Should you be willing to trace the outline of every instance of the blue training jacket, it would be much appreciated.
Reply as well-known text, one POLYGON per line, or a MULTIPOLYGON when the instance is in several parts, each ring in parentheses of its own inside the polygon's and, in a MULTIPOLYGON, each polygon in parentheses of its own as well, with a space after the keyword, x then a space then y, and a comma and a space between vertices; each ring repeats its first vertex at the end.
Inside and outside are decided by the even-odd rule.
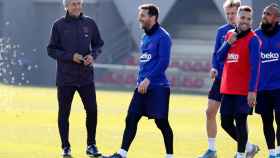
POLYGON ((280 54, 280 26, 278 25, 273 34, 269 35, 268 35, 260 28, 259 28, 255 31, 256 33, 259 37, 262 42, 261 51, 261 62, 260 75, 260 79, 258 89, 260 91, 265 90, 269 90, 280 89, 280 62, 279 58, 280 54))
POLYGON ((168 32, 164 29, 158 24, 155 24, 152 28, 151 30, 145 31, 146 32, 143 37, 141 44, 141 54, 139 64, 139 69, 137 82, 138 84, 146 78, 150 79, 150 85, 153 86, 169 86, 169 82, 167 78, 165 73, 168 67, 170 61, 171 47, 172 44, 171 39, 168 32))

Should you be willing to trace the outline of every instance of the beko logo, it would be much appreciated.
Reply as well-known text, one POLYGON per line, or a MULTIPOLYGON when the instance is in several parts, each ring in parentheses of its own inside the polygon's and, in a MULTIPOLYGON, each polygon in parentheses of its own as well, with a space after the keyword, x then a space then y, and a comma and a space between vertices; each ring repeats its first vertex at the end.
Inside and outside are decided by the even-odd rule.
POLYGON ((274 52, 265 53, 261 52, 261 55, 262 63, 265 63, 277 61, 279 60, 279 53, 272 53, 274 52))
POLYGON ((239 55, 234 53, 230 53, 229 55, 228 53, 227 59, 227 63, 229 63, 238 62, 239 58, 239 55))
POLYGON ((151 54, 145 53, 144 54, 140 56, 140 62, 149 62, 151 60, 152 56, 151 54))

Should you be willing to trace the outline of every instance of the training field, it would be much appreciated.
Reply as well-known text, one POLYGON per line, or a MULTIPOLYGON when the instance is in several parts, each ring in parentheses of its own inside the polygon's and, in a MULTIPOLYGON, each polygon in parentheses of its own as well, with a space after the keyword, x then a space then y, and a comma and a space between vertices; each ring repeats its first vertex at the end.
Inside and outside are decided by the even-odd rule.
MULTIPOLYGON (((56 120, 57 120, 57 112, 56 89, 52 88, 9 87, 0 85, 0 158, 55 158, 60 157, 60 144, 56 120)), ((171 98, 170 115, 170 119, 175 135, 175 158, 197 158, 207 147, 207 140, 205 130, 205 117, 204 113, 207 100, 207 96, 195 95, 191 95, 173 94, 171 98)), ((119 149, 121 139, 124 126, 124 120, 132 92, 106 91, 98 90, 97 95, 99 110, 99 122, 97 132, 97 141, 99 149, 106 155, 114 152, 119 149)), ((153 121, 143 118, 139 124, 138 133, 129 153, 128 158, 164 158, 165 154, 161 133, 157 129, 153 121)), ((86 132, 84 124, 85 116, 82 104, 77 94, 76 95, 72 107, 72 111, 70 121, 70 140, 72 144, 72 153, 74 158, 88 158, 85 154, 86 132)), ((262 149, 257 158, 262 158, 266 157, 266 153, 265 144, 259 117, 255 115, 249 118, 250 135, 249 135, 251 142, 259 144, 262 149)), ((233 158, 236 146, 234 142, 226 135, 219 126, 218 133, 218 154, 219 158, 233 158)))

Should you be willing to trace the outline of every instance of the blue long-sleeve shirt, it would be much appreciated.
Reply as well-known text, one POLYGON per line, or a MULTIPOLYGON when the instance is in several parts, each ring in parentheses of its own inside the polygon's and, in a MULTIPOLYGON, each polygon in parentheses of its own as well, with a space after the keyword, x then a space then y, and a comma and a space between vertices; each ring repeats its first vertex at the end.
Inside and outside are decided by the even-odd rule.
POLYGON ((224 42, 225 35, 226 35, 228 31, 234 29, 234 26, 230 24, 226 24, 218 28, 216 36, 214 51, 212 55, 212 68, 216 69, 218 73, 216 77, 217 79, 221 79, 223 68, 223 62, 219 62, 217 59, 216 55, 215 55, 216 53, 222 45, 224 42))
MULTIPOLYGON (((259 72, 260 54, 260 44, 259 40, 257 36, 253 36, 249 43, 249 54, 250 72, 250 76, 249 87, 249 91, 256 91, 257 87, 258 77, 259 72)), ((231 45, 226 41, 225 41, 220 49, 215 53, 218 61, 224 63, 227 57, 229 49, 231 48, 231 45)))
POLYGON ((258 89, 258 91, 279 89, 280 87, 280 59, 279 61, 280 53, 280 26, 278 26, 275 30, 273 34, 269 35, 266 35, 261 28, 257 29, 256 32, 262 42, 261 53, 261 60, 260 75, 260 79, 258 89))
POLYGON ((166 76, 165 72, 167 69, 170 61, 171 47, 172 44, 171 39, 168 33, 168 32, 158 25, 156 25, 152 28, 152 32, 149 34, 145 34, 143 37, 141 44, 141 54, 140 58, 138 78, 137 82, 138 84, 146 78, 150 80, 150 85, 153 86, 169 86, 169 82, 166 76))

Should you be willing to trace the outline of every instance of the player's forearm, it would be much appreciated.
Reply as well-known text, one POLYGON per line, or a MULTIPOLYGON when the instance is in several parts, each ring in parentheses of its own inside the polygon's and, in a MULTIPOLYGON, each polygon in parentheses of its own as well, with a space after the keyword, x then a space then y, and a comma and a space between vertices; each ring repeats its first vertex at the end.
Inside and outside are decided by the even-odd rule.
POLYGON ((217 33, 216 38, 215 44, 214 51, 212 55, 212 68, 217 69, 218 69, 219 62, 218 62, 216 53, 221 46, 222 44, 219 39, 220 39, 219 35, 220 37, 219 33, 217 33))
POLYGON ((215 54, 217 58, 218 62, 222 62, 225 61, 225 60, 227 56, 227 54, 231 46, 228 42, 224 42, 220 49, 218 49, 218 50, 215 54))
POLYGON ((251 73, 249 87, 249 91, 255 92, 256 90, 257 92, 257 86, 259 78, 260 68, 260 46, 259 42, 257 38, 250 40, 249 50, 250 52, 249 56, 250 60, 250 65, 251 73))
POLYGON ((217 58, 213 52, 212 59, 212 68, 216 69, 217 71, 218 67, 218 63, 217 58))
POLYGON ((257 67, 251 68, 251 73, 249 85, 249 91, 254 92, 258 91, 257 90, 257 88, 259 77, 259 66, 255 66, 257 67))
POLYGON ((56 48, 52 48, 50 45, 47 49, 48 53, 48 55, 52 58, 56 60, 67 61, 72 61, 73 59, 73 57, 74 53, 68 53, 63 51, 56 48))

